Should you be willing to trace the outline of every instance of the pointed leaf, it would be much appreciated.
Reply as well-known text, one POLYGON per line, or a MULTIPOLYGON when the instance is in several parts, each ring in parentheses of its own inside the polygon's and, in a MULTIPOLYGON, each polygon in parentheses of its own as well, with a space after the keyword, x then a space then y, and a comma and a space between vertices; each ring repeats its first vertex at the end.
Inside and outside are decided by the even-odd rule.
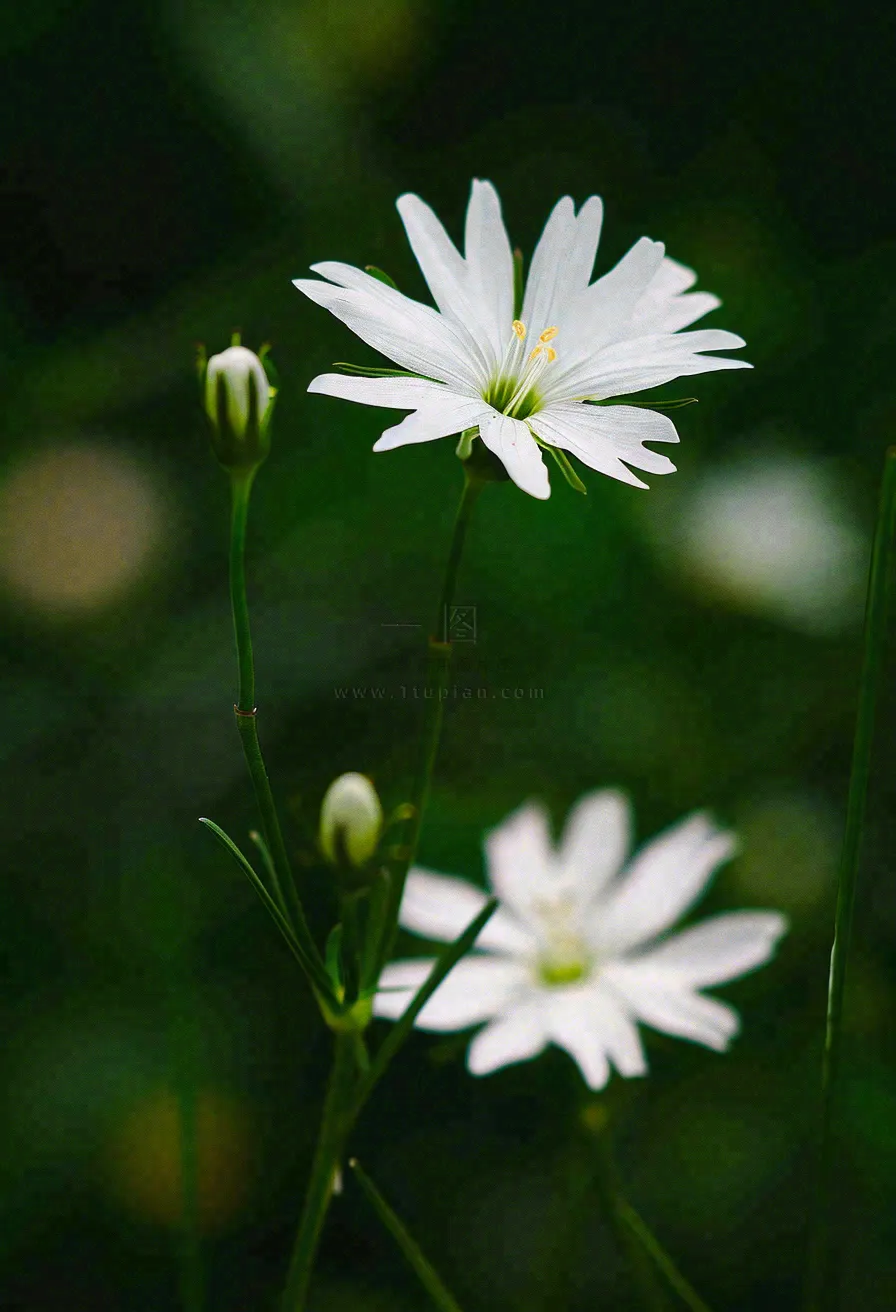
POLYGON ((460 1307, 403 1223, 361 1167, 357 1159, 351 1158, 348 1163, 365 1195, 382 1223, 390 1233, 432 1300, 433 1304, 444 1312, 461 1312, 460 1307))

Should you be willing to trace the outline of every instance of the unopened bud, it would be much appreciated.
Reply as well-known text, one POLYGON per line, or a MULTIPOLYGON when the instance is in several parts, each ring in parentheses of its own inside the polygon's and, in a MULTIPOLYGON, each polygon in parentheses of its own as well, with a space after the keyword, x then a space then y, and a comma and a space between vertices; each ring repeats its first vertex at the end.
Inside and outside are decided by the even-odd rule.
POLYGON ((209 359, 205 370, 204 389, 204 405, 212 425, 212 444, 219 462, 229 469, 249 469, 261 463, 267 456, 270 446, 267 430, 275 393, 269 381, 261 360, 257 354, 235 341, 229 348, 209 359))
POLYGON ((378 795, 370 779, 361 773, 350 772, 342 775, 331 784, 323 800, 320 821, 320 845, 327 859, 334 864, 343 865, 347 862, 356 868, 365 865, 377 848, 383 826, 383 813, 378 795))

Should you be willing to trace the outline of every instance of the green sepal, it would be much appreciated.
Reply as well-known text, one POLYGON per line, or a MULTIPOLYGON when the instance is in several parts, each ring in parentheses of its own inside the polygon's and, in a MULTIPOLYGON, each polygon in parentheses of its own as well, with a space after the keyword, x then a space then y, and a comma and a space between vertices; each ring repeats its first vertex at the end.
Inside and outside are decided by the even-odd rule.
POLYGON ((515 248, 513 252, 514 298, 514 320, 521 320, 524 294, 524 272, 523 255, 521 249, 515 248))
POLYGON ((463 461, 469 460, 472 454, 474 441, 478 435, 479 431, 478 427, 474 426, 463 431, 460 436, 456 450, 457 457, 463 461))
POLYGON ((638 407, 660 411, 678 409, 698 402, 699 398, 693 397, 687 397, 665 401, 639 401, 635 403, 622 399, 600 400, 585 398, 583 404, 598 406, 610 406, 620 404, 634 404, 638 407))
POLYGON ((463 461, 464 466, 470 478, 481 483, 509 481, 510 477, 505 467, 498 457, 489 449, 480 438, 471 440, 470 453, 463 461))
POLYGON ((366 265, 365 270, 369 275, 389 287, 397 291, 399 290, 396 283, 386 272, 374 265, 366 265))
POLYGON ((542 447, 551 454, 567 482, 575 491, 587 496, 587 489, 563 451, 558 448, 541 443, 542 447))
POLYGON ((409 371, 380 367, 356 365, 350 362, 334 362, 332 367, 339 370, 347 375, 372 378, 387 377, 403 377, 417 379, 423 381, 438 382, 438 380, 409 371))

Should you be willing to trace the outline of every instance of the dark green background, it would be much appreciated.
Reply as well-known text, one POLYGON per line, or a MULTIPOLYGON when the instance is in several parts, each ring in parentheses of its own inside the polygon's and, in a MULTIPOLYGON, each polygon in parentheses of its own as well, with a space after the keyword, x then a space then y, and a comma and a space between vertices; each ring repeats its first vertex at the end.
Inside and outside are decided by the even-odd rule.
MULTIPOLYGON (((0 295, 5 552, 14 551, 27 472, 70 452, 53 494, 27 503, 29 534, 15 559, 39 579, 36 604, 3 584, 1 761, 4 1089, 0 1205, 0 1307, 26 1311, 177 1308, 176 1237, 121 1179, 121 1136, 170 1177, 172 1144, 158 1100, 176 1079, 178 1033, 220 1114, 210 1129, 216 1159, 241 1185, 207 1241, 212 1309, 271 1308, 282 1278, 314 1134, 328 1047, 301 978, 250 892, 195 820, 209 814, 239 837, 255 822, 230 713, 234 684, 225 573, 227 487, 210 457, 191 366, 196 341, 220 350, 238 325, 251 346, 269 339, 282 382, 270 461, 256 484, 249 554, 263 740, 318 930, 332 917, 326 877, 311 861, 316 809, 330 778, 345 768, 372 772, 388 805, 406 797, 418 708, 398 691, 422 678, 418 635, 383 625, 429 621, 461 477, 449 441, 373 457, 382 415, 304 393, 308 380, 335 359, 373 357, 289 284, 320 258, 379 264, 413 295, 425 294, 392 204, 403 189, 419 190, 458 235, 471 175, 497 183, 513 237, 528 253, 559 194, 605 196, 604 270, 642 233, 664 240, 726 304, 710 321, 744 334, 756 372, 684 380, 701 404, 679 412, 679 473, 642 493, 585 471, 586 499, 558 480, 546 505, 506 485, 489 489, 478 510, 459 592, 478 608, 479 642, 459 652, 458 685, 543 690, 543 695, 452 702, 421 858, 432 867, 480 877, 480 835, 528 795, 544 796, 558 819, 585 788, 612 783, 632 792, 642 838, 702 805, 743 834, 744 854, 717 880, 706 906, 773 905, 788 911, 793 928, 773 966, 722 991, 742 1010, 745 1031, 726 1057, 649 1035, 650 1078, 609 1089, 628 1192, 715 1310, 791 1308, 798 1305, 833 899, 860 655, 857 609, 812 630, 689 578, 674 551, 690 489, 714 470, 757 471, 782 456, 824 471, 867 553, 883 453, 894 432, 893 17, 870 5, 533 3, 174 0, 166 4, 35 0, 9 9, 0 39, 4 62, 0 295), (119 517, 155 524, 157 546, 134 584, 97 605, 48 610, 39 588, 65 577, 68 560, 115 558, 119 517), (148 490, 146 502, 80 501, 107 459, 148 490), (385 687, 393 696, 337 698, 335 687, 385 687)), ((592 1197, 570 1219, 570 1161, 581 1082, 562 1053, 475 1082, 462 1067, 463 1040, 415 1038, 365 1115, 355 1147, 467 1309, 626 1308, 635 1304, 592 1197)), ((891 699, 883 709, 848 1013, 850 1058, 840 1192, 846 1251, 842 1307, 893 1307, 896 1098, 891 699)), ((417 1309, 425 1300, 350 1183, 326 1230, 314 1308, 417 1309)))

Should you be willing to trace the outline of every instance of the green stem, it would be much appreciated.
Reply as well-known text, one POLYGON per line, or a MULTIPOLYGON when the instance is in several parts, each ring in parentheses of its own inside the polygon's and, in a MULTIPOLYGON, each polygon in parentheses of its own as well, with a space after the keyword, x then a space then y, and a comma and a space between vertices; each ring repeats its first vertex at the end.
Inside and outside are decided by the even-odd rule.
POLYGON ((271 857, 273 898, 294 928, 296 936, 308 957, 322 963, 310 932, 296 888, 258 737, 256 709, 254 664, 245 575, 245 550, 248 510, 255 469, 235 471, 231 474, 232 506, 230 545, 230 588, 239 677, 238 699, 234 707, 236 722, 262 821, 263 834, 271 857))
MULTIPOLYGON (((621 1191, 612 1146, 610 1130, 602 1109, 589 1109, 599 1112, 599 1124, 591 1127, 595 1146, 594 1157, 597 1187, 608 1223, 619 1246, 626 1259, 642 1305, 650 1312, 664 1312, 666 1303, 646 1252, 626 1222, 625 1205, 621 1191)), ((592 1118, 586 1112, 586 1125, 592 1118)))
POLYGON ((884 665, 888 608, 893 579, 896 531, 896 446, 886 453, 876 531, 872 554, 865 619, 864 650, 843 843, 841 853, 833 944, 831 958, 822 1080, 821 1129, 817 1187, 810 1234, 805 1307, 813 1312, 836 1303, 838 1245, 833 1234, 833 1215, 837 1185, 835 1123, 841 1075, 843 1012, 846 979, 874 738, 875 718, 884 665))
POLYGON ((181 1182, 180 1270, 179 1287, 183 1312, 205 1312, 205 1276, 200 1233, 198 1127, 198 1081, 196 1055, 197 1038, 192 1005, 191 987, 185 971, 179 971, 169 988, 170 1033, 173 1061, 174 1081, 178 1112, 181 1182))
POLYGON ((686 1278, 637 1212, 621 1195, 617 1200, 617 1211, 621 1219, 664 1277, 672 1290, 676 1292, 691 1312, 710 1312, 709 1307, 686 1278))
POLYGON ((304 1312, 313 1268, 324 1220, 334 1191, 336 1177, 351 1124, 349 1109, 353 1100, 355 1077, 355 1041, 352 1034, 336 1032, 334 1061, 324 1105, 320 1130, 303 1211, 293 1250, 281 1312, 304 1312))
POLYGON ((445 690, 452 656, 452 645, 448 638, 448 618, 455 594, 457 578, 471 516, 485 482, 465 467, 463 489, 457 511, 436 616, 434 632, 429 638, 425 701, 425 719, 422 740, 422 751, 414 788, 409 826, 401 857, 393 873, 394 881, 390 899, 388 922, 392 929, 384 936, 382 965, 391 953, 397 928, 398 913, 408 871, 416 855, 440 740, 444 713, 445 690))

